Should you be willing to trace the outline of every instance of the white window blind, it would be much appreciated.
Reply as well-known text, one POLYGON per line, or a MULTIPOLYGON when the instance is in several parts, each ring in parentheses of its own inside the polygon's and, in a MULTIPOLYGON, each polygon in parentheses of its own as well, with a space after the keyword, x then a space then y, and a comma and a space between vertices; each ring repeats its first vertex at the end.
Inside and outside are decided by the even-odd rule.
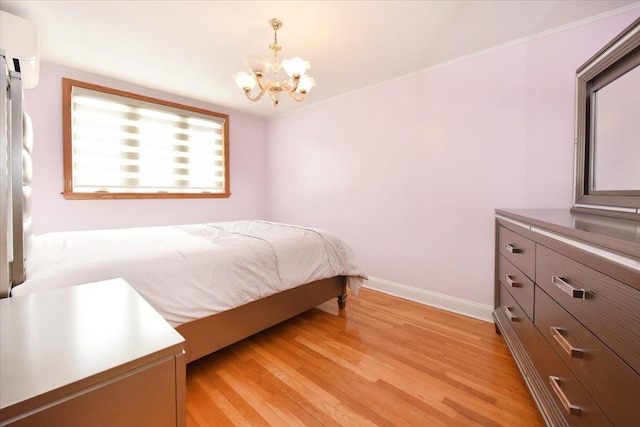
POLYGON ((77 86, 71 86, 71 153, 72 193, 206 194, 225 193, 226 187, 224 130, 225 122, 224 118, 145 101, 77 86))

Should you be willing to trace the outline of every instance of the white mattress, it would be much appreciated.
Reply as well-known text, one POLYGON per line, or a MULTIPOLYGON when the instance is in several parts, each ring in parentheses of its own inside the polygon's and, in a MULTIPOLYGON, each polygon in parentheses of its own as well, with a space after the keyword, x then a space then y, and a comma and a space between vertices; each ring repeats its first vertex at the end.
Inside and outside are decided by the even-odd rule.
POLYGON ((260 221, 236 221, 194 225, 50 233, 36 236, 26 263, 27 281, 11 290, 13 296, 114 278, 122 277, 133 287, 168 321, 175 326, 230 309, 290 288, 314 281, 339 275, 348 276, 348 284, 356 295, 366 276, 361 272, 351 249, 335 235, 321 230, 260 221))

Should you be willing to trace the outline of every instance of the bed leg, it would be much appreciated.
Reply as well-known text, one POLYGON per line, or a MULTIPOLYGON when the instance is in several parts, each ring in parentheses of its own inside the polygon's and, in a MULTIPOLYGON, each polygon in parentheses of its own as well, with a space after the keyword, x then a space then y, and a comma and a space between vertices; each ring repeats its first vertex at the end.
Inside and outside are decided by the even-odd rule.
POLYGON ((344 310, 346 306, 347 295, 345 292, 337 297, 338 305, 340 310, 344 310))
POLYGON ((338 305, 340 310, 344 310, 346 306, 346 301, 348 296, 347 293, 346 282, 346 278, 343 278, 342 289, 342 294, 337 297, 338 305))

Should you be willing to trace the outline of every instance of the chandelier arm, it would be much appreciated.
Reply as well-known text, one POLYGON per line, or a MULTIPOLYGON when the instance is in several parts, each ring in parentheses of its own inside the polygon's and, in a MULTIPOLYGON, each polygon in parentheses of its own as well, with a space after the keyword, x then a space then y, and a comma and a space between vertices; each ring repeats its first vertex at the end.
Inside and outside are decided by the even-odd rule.
POLYGON ((254 96, 251 95, 251 90, 245 90, 244 92, 246 96, 250 101, 255 102, 261 99, 265 93, 265 91, 263 90, 259 91, 261 92, 254 96))
POLYGON ((255 77, 259 88, 262 93, 266 92, 269 89, 270 83, 271 82, 267 81, 267 85, 263 84, 262 79, 263 75, 259 74, 256 74, 255 77))
POLYGON ((293 82, 293 86, 287 85, 288 88, 293 92, 295 92, 297 89, 300 81, 300 77, 298 75, 297 79, 296 77, 292 77, 289 81, 293 82))
POLYGON ((295 92, 287 90, 285 90, 285 91, 289 97, 293 100, 297 102, 301 102, 303 101, 305 97, 305 93, 299 93, 299 95, 300 96, 296 97, 295 92))
POLYGON ((286 82, 282 82, 281 85, 284 89, 286 92, 290 92, 292 93, 296 91, 299 85, 300 79, 300 77, 294 78, 296 77, 293 77, 286 82), (292 86, 290 83, 291 81, 293 84, 292 86))
POLYGON ((285 81, 286 82, 281 82, 281 84, 280 85, 283 90, 284 91, 288 93, 295 91, 295 89, 293 89, 289 86, 287 82, 285 81))

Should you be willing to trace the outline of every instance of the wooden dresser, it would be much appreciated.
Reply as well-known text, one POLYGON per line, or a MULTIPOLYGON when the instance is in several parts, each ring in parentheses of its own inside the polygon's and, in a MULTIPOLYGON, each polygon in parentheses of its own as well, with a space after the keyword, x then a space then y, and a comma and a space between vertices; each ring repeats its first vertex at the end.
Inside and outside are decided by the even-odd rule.
POLYGON ((640 222, 572 212, 566 210, 496 210, 496 292, 494 317, 497 329, 504 337, 547 424, 553 426, 640 426, 640 222))
POLYGON ((186 404, 184 340, 159 314, 121 278, 0 300, 0 425, 17 426, 184 426, 186 422, 186 404))

